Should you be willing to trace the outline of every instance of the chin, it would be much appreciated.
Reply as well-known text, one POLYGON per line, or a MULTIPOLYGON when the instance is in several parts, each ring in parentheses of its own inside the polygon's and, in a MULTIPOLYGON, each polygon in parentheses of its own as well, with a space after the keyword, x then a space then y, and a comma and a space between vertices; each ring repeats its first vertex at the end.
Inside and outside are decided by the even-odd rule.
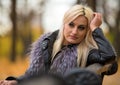
POLYGON ((79 44, 81 42, 76 40, 71 39, 67 39, 65 44, 67 45, 74 44, 79 44))
POLYGON ((79 43, 75 41, 71 41, 70 44, 77 44, 79 43))

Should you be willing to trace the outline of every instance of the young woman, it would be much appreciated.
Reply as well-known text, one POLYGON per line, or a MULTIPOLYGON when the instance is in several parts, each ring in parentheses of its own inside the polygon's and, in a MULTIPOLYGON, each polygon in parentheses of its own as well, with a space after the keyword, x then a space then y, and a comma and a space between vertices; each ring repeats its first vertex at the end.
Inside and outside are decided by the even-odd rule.
MULTIPOLYGON (((81 5, 75 5, 66 12, 64 16, 63 21, 62 27, 58 31, 51 33, 49 33, 45 34, 32 45, 31 54, 30 52, 31 61, 29 69, 26 71, 24 75, 18 78, 13 78, 13 77, 10 79, 14 79, 11 81, 8 80, 11 78, 9 78, 0 82, 0 85, 12 85, 17 84, 18 81, 20 81, 39 75, 43 72, 47 71, 48 72, 56 73, 62 75, 63 75, 68 71, 75 68, 85 68, 92 64, 97 63, 101 65, 104 65, 111 62, 114 62, 116 58, 116 55, 112 47, 109 42, 108 42, 104 36, 101 28, 100 27, 101 23, 102 25, 102 17, 100 13, 93 12, 89 7, 81 5)), ((115 68, 111 70, 107 73, 111 74, 115 73, 117 70, 117 63, 114 67, 115 68)))

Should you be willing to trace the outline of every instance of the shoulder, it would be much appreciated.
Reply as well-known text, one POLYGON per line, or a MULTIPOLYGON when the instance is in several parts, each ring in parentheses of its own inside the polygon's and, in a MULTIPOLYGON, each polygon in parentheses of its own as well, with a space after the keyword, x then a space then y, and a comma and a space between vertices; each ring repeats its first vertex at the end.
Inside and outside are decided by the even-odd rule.
POLYGON ((46 33, 42 35, 36 40, 36 41, 32 43, 29 50, 30 50, 30 53, 27 53, 31 56, 34 56, 38 54, 40 51, 41 53, 41 47, 42 43, 44 40, 46 38, 52 34, 50 33, 46 33))
POLYGON ((43 42, 45 39, 49 39, 52 44, 56 38, 58 34, 58 30, 57 30, 53 32, 46 33, 40 36, 32 45, 33 48, 40 47, 40 46, 43 42))
POLYGON ((34 42, 33 41, 32 47, 37 46, 42 43, 44 39, 45 39, 53 33, 46 33, 42 35, 34 42))
POLYGON ((33 44, 39 42, 43 41, 43 40, 52 34, 51 32, 47 33, 46 33, 40 36, 33 44))

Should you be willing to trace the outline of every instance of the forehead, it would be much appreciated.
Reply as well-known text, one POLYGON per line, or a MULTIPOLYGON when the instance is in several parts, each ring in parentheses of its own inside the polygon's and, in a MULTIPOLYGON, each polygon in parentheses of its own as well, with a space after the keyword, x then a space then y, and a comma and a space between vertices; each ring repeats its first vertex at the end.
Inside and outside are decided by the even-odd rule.
POLYGON ((84 16, 79 16, 76 18, 72 21, 70 21, 76 24, 82 24, 87 25, 88 21, 86 17, 84 16))

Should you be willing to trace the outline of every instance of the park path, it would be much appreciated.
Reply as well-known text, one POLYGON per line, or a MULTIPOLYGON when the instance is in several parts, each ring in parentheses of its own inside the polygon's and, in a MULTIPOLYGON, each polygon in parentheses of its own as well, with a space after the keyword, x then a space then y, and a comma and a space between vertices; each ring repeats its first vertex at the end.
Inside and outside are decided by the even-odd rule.
POLYGON ((103 85, 120 85, 120 61, 119 59, 118 66, 119 66, 118 69, 117 73, 113 74, 115 75, 105 76, 105 77, 103 81, 103 85))

